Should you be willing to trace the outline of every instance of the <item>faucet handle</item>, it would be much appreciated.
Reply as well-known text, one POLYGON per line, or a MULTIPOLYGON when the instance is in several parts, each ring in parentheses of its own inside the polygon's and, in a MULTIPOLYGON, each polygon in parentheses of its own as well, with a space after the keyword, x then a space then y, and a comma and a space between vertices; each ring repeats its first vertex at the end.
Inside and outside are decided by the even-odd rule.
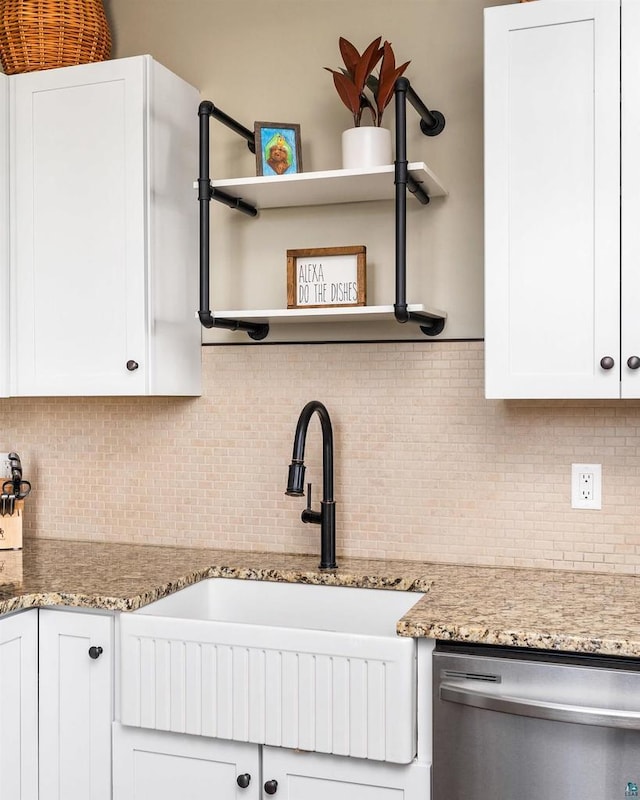
POLYGON ((302 511, 301 516, 302 522, 309 523, 321 524, 322 517, 321 512, 312 510, 312 483, 307 483, 307 507, 302 511))

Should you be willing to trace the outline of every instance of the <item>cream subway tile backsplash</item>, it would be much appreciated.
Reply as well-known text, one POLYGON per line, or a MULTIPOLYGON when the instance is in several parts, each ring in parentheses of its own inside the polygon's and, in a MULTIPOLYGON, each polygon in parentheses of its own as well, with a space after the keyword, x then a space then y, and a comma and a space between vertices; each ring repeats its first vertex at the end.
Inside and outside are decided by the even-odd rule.
MULTIPOLYGON (((319 553, 319 528, 300 522, 304 500, 284 496, 296 420, 302 407, 310 398, 324 401, 331 415, 335 434, 338 517, 338 554, 378 558, 402 558, 483 565, 526 566, 640 573, 640 401, 486 401, 483 397, 483 344, 476 341, 385 344, 204 347, 204 395, 198 399, 116 398, 0 400, 0 451, 18 450, 34 489, 25 509, 25 536, 184 545, 296 553, 319 553), (570 506, 571 462, 603 463, 603 511, 575 511, 570 506)), ((307 446, 307 479, 313 481, 316 504, 321 496, 321 440, 318 421, 313 418, 307 446)))

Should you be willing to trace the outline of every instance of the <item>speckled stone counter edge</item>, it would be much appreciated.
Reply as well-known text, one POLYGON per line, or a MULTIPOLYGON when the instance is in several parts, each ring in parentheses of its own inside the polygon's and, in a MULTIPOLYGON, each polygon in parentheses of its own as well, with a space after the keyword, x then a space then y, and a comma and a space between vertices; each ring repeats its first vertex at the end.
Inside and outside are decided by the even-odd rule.
MULTIPOLYGON (((27 608, 54 606, 71 606, 124 612, 133 611, 197 582, 209 578, 225 578, 306 584, 392 590, 411 592, 427 592, 431 584, 428 580, 378 576, 322 573, 306 573, 293 570, 287 571, 266 569, 262 570, 214 566, 205 570, 191 573, 178 579, 156 586, 132 597, 121 597, 98 594, 84 594, 80 592, 49 592, 18 594, 0 601, 0 615, 27 608)), ((17 584, 14 588, 19 591, 17 584)))
POLYGON ((640 658, 640 640, 629 638, 611 639, 589 637, 544 631, 502 630, 493 630, 478 626, 426 624, 422 625, 402 619, 397 624, 398 635, 414 638, 431 638, 441 641, 475 644, 495 645, 504 647, 527 648, 561 652, 568 652, 636 658, 640 658))
POLYGON ((419 592, 426 593, 397 624, 400 636, 551 650, 640 657, 640 578, 635 576, 527 569, 478 567, 433 563, 342 558, 338 570, 322 573, 314 556, 205 549, 47 540, 26 542, 24 554, 5 557, 21 559, 17 579, 15 564, 0 583, 0 615, 34 607, 68 606, 130 612, 200 580, 219 577, 419 592))
POLYGON ((61 605, 120 611, 132 611, 203 579, 226 578, 424 592, 429 590, 431 583, 420 563, 374 561, 363 559, 341 559, 339 569, 324 572, 319 569, 317 556, 281 554, 129 544, 115 544, 60 540, 35 539, 25 543, 24 551, 6 551, 0 554, 0 615, 26 608, 61 605))

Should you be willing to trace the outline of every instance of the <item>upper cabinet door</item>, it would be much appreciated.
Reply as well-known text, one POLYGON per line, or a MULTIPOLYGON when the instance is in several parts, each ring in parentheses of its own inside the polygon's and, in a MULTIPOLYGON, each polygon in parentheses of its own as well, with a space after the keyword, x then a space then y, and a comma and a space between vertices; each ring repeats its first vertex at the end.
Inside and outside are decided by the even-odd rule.
POLYGON ((622 217, 621 224, 622 268, 622 341, 621 356, 622 398, 640 398, 640 161, 640 46, 640 0, 623 0, 622 9, 622 165, 622 217))
POLYGON ((13 393, 17 395, 89 395, 200 394, 200 328, 195 315, 198 294, 197 207, 192 185, 197 169, 197 91, 146 55, 132 58, 13 76, 10 80, 11 152, 14 197, 12 277, 14 310, 12 327, 13 393))
POLYGON ((490 8, 485 11, 485 284, 486 396, 492 398, 611 398, 619 396, 620 304, 620 10, 618 0, 559 0, 490 8))
POLYGON ((9 171, 9 132, 8 77, 0 73, 0 397, 7 396, 9 392, 9 312, 10 308, 9 301, 9 171))
POLYGON ((145 169, 144 60, 140 58, 23 74, 12 79, 12 156, 15 173, 15 243, 13 247, 15 394, 144 394, 146 362, 144 302, 145 284, 145 169), (137 371, 126 370, 129 359, 139 363, 137 371))

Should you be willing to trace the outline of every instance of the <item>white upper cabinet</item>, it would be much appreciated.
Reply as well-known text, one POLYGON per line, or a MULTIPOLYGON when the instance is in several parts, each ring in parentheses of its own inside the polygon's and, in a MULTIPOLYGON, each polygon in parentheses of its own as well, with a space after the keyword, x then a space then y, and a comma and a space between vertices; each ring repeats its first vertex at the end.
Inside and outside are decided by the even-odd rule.
POLYGON ((622 319, 621 338, 621 397, 626 398, 640 398, 640 145, 640 2, 636 0, 624 0, 622 7, 622 118, 621 141, 623 169, 621 179, 621 247, 622 251, 621 298, 622 319))
POLYGON ((9 162, 8 141, 9 127, 8 104, 8 77, 0 73, 0 397, 7 396, 9 389, 9 162))
POLYGON ((196 395, 200 393, 200 327, 195 315, 198 295, 197 212, 192 186, 197 169, 197 91, 146 55, 68 68, 28 73, 10 78, 12 188, 14 193, 12 220, 12 394, 19 396, 48 395, 196 395))
POLYGON ((636 45, 640 31, 637 0, 623 0, 623 95, 623 189, 633 182, 623 200, 622 252, 622 343, 621 332, 620 15, 620 0, 548 0, 493 8, 485 11, 485 286, 486 396, 490 398, 611 398, 640 395, 640 370, 630 369, 625 362, 634 353, 640 356, 640 316, 629 311, 640 303, 640 279, 626 280, 625 264, 639 248, 640 214, 638 179, 640 160, 626 131, 640 128, 638 102, 640 57, 636 45))

